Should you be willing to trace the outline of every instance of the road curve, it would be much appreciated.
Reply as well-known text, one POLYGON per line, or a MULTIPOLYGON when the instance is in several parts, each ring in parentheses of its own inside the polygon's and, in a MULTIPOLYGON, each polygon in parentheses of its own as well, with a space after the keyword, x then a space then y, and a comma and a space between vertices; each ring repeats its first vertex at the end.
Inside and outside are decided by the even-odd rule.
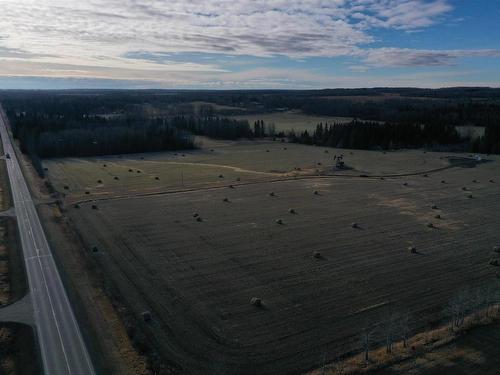
POLYGON ((93 366, 55 263, 27 185, 23 175, 7 130, 6 121, 3 110, 0 104, 0 134, 5 155, 9 154, 11 158, 6 158, 7 167, 23 252, 33 306, 37 337, 39 344, 45 375, 83 375, 96 374, 93 366))

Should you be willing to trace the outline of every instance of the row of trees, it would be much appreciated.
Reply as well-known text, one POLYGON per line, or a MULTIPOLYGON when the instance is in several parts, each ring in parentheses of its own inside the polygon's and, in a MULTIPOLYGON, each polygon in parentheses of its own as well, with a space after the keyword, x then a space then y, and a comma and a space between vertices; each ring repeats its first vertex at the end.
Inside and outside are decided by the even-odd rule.
MULTIPOLYGON (((473 325, 480 321, 484 317, 488 318, 493 316, 494 310, 500 311, 500 289, 498 283, 479 287, 463 289, 450 298, 449 302, 445 307, 442 314, 444 322, 448 325, 451 332, 459 330, 467 323, 473 325)), ((409 340, 413 334, 415 327, 415 318, 408 309, 402 313, 392 310, 388 310, 380 319, 376 324, 372 324, 366 323, 359 334, 360 346, 365 361, 369 361, 369 354, 375 344, 379 345, 381 343, 385 346, 385 350, 388 354, 392 353, 395 342, 401 341, 404 348, 407 348, 409 340)))
POLYGON ((344 148, 369 149, 380 149, 407 148, 437 145, 455 145, 463 142, 455 127, 451 125, 420 125, 372 122, 363 122, 355 120, 349 123, 341 123, 329 125, 318 124, 312 135, 307 130, 298 135, 291 133, 290 137, 292 141, 301 143, 344 148))

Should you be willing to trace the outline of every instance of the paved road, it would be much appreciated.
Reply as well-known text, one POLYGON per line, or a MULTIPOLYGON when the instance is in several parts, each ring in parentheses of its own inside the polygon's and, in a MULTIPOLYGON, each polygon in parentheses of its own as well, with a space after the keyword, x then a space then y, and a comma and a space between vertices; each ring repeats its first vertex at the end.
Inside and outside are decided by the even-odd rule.
POLYGON ((3 109, 0 105, 0 134, 5 154, 10 154, 10 158, 6 160, 14 205, 18 220, 18 224, 34 312, 34 317, 45 375, 60 375, 64 374, 79 375, 96 374, 94 369, 63 285, 42 227, 7 131, 3 109))

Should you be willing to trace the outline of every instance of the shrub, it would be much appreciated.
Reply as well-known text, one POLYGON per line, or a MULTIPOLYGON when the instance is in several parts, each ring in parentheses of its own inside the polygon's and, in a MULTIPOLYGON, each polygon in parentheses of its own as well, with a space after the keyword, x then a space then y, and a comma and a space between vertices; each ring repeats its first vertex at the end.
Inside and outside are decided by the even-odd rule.
POLYGON ((290 208, 289 211, 290 214, 296 214, 296 210, 292 208, 290 208))
POLYGON ((411 246, 407 249, 411 252, 409 253, 416 254, 417 252, 417 248, 415 246, 411 246))
POLYGON ((321 259, 322 257, 321 253, 318 251, 313 251, 312 255, 313 257, 313 258, 317 259, 321 259))
POLYGON ((359 228, 359 227, 358 223, 354 222, 351 224, 351 227, 357 229, 355 228, 359 228))
POLYGON ((97 183, 102 184, 102 180, 99 179, 97 182, 97 183))
POLYGON ((92 209, 97 210, 98 208, 98 206, 94 204, 92 205, 92 209))
POLYGON ((283 223, 282 219, 277 219, 276 222, 277 224, 282 225, 283 223))
POLYGON ((274 192, 270 192, 269 195, 269 196, 274 197, 275 195, 275 193, 274 192))

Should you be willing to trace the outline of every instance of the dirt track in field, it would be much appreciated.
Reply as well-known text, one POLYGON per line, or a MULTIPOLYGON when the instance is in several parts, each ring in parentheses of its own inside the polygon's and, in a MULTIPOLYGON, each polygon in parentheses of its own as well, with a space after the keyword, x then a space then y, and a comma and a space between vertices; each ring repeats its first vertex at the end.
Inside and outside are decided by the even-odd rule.
MULTIPOLYGON (((500 185, 488 180, 500 174, 497 161, 470 168, 447 168, 440 156, 408 154, 408 161, 397 170, 398 163, 405 163, 400 154, 378 153, 376 157, 389 159, 387 165, 371 167, 359 155, 357 173, 362 170, 375 175, 381 172, 414 175, 388 179, 351 177, 301 178, 278 181, 249 181, 228 189, 210 170, 208 183, 201 178, 190 191, 144 192, 142 180, 134 178, 132 192, 126 190, 128 180, 120 180, 122 185, 100 201, 80 203, 80 208, 69 208, 68 214, 84 238, 89 249, 95 246, 98 250, 94 255, 110 279, 122 294, 131 313, 139 317, 138 322, 165 357, 181 366, 188 374, 292 374, 315 367, 324 360, 358 348, 360 327, 367 322, 376 322, 390 309, 411 310, 418 319, 415 327, 421 329, 431 322, 440 320, 444 304, 458 290, 465 286, 485 283, 495 277, 495 268, 488 265, 492 246, 500 241, 498 230, 500 185), (140 323, 140 314, 147 309, 153 313, 152 323, 140 323), (254 296, 263 298, 264 308, 253 307, 249 301, 254 296), (409 245, 418 247, 419 254, 410 254, 407 249, 409 245), (129 194, 124 198, 106 199, 124 191, 129 194), (423 178, 424 167, 436 171, 423 178), (320 260, 312 257, 313 251, 321 252, 320 260), (193 213, 201 215, 202 222, 195 221, 193 213), (353 222, 360 224, 358 229, 350 227, 353 222), (430 221, 436 228, 427 228, 430 221)), ((64 171, 71 166, 61 162, 49 164, 52 180, 57 187, 67 182, 64 171)), ((66 201, 86 200, 82 192, 82 177, 75 175, 66 201)), ((286 170, 298 155, 283 159, 271 168, 286 170)), ((246 168, 247 158, 233 158, 237 168, 246 168)), ((146 161, 139 165, 147 174, 151 164, 146 161)), ((101 193, 92 191, 89 200, 100 199, 101 193)), ((176 187, 162 180, 168 190, 176 187)), ((263 170, 256 160, 256 170, 263 170)), ((311 152, 324 152, 310 147, 311 152)))

